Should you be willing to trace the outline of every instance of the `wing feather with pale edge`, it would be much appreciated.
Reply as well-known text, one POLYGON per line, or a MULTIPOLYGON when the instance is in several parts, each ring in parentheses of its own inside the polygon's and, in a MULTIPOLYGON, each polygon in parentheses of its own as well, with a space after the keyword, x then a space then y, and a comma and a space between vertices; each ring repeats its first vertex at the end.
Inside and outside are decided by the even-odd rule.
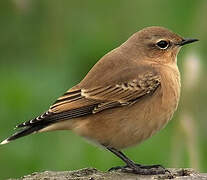
POLYGON ((40 116, 34 119, 24 122, 16 127, 25 127, 39 125, 39 124, 48 125, 59 121, 66 120, 83 116, 91 114, 94 114, 107 109, 129 105, 139 100, 144 96, 151 94, 160 86, 161 82, 160 75, 154 72, 149 71, 138 75, 137 77, 127 82, 110 85, 104 86, 105 87, 100 86, 92 88, 73 88, 68 91, 62 96, 51 106, 49 110, 40 116))

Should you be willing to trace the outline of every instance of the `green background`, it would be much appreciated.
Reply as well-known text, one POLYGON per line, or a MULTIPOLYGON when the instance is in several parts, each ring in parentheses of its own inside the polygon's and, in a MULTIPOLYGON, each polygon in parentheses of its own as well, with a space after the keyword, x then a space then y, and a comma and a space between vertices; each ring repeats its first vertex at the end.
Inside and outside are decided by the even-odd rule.
MULTIPOLYGON (((58 0, 1 0, 0 5, 0 139, 2 140, 13 133, 13 127, 17 124, 30 119, 42 113, 61 95, 68 89, 80 81, 90 69, 104 54, 123 43, 131 34, 147 26, 157 25, 166 27, 185 37, 199 38, 200 42, 184 47, 179 54, 178 63, 182 77, 182 88, 181 101, 173 119, 166 128, 139 146, 127 149, 126 154, 139 163, 148 164, 161 164, 167 167, 192 167, 203 172, 207 172, 207 93, 207 19, 207 0, 201 0, 155 0, 129 0, 106 0, 102 1, 92 0, 58 0)), ((95 167, 101 170, 106 170, 112 166, 121 165, 121 161, 112 154, 88 143, 81 138, 70 132, 59 131, 34 135, 29 136, 0 147, 0 179, 5 179, 11 177, 19 177, 36 171, 53 170, 70 170, 88 167, 95 167)))

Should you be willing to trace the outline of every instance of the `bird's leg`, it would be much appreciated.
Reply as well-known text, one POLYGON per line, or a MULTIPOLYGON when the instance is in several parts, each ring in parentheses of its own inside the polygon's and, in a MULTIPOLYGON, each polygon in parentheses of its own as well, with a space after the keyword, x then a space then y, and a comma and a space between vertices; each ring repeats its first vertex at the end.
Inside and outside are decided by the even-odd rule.
POLYGON ((168 172, 165 168, 160 165, 142 166, 144 165, 136 164, 126 156, 120 151, 119 151, 114 148, 107 147, 107 149, 124 161, 126 164, 126 166, 121 166, 113 167, 108 171, 116 170, 120 169, 121 171, 131 173, 146 175, 164 174, 166 173, 164 172, 168 172))
POLYGON ((114 170, 125 168, 130 167, 135 165, 136 166, 142 166, 140 164, 136 164, 126 156, 120 151, 119 151, 114 148, 107 147, 107 149, 117 156, 121 159, 126 163, 126 166, 121 167, 123 166, 121 166, 113 167, 109 169, 109 171, 114 170))

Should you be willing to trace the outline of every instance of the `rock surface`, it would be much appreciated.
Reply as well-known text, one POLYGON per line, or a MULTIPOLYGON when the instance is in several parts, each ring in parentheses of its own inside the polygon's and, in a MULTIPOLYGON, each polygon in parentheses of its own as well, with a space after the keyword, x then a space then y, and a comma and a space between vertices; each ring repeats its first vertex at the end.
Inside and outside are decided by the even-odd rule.
POLYGON ((121 171, 103 172, 99 171, 93 168, 84 168, 86 169, 82 169, 74 171, 67 171, 57 172, 53 171, 37 172, 31 174, 17 179, 8 179, 11 180, 150 180, 155 179, 159 180, 168 179, 185 180, 207 180, 207 173, 199 173, 192 169, 172 169, 174 168, 167 169, 171 172, 161 175, 140 175, 125 173, 119 172, 121 171))

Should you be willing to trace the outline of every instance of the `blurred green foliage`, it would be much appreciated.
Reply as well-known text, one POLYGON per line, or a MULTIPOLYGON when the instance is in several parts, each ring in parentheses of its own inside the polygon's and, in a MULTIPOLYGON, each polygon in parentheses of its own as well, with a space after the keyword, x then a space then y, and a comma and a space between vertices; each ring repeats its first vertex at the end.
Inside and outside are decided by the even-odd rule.
MULTIPOLYGON (((200 42, 184 48, 179 54, 178 63, 183 77, 189 76, 184 72, 184 59, 188 54, 193 52, 198 58, 201 67, 199 71, 199 80, 195 88, 190 89, 184 85, 182 91, 180 105, 172 121, 159 133, 139 146, 127 150, 126 154, 139 163, 150 164, 162 164, 167 167, 195 167, 202 171, 207 171, 207 130, 206 112, 207 102, 207 78, 207 56, 206 52, 207 42, 207 0, 198 1, 190 0, 175 0, 171 1, 161 0, 136 1, 116 0, 112 1, 108 0, 102 1, 91 0, 85 1, 78 0, 74 1, 66 0, 59 1, 55 0, 6 0, 0 2, 0 136, 2 140, 13 132, 12 128, 17 124, 30 119, 45 111, 54 101, 68 89, 80 81, 90 69, 105 53, 121 44, 133 33, 147 26, 157 25, 166 27, 185 37, 200 38, 200 42), (182 125, 182 113, 189 113, 193 119, 192 123, 188 121, 182 125), (192 124, 192 128, 187 127, 192 124), (189 130, 185 132, 185 127, 189 130)), ((0 179, 22 176, 35 171, 54 170, 69 170, 87 167, 95 167, 101 170, 106 170, 112 166, 121 165, 121 161, 108 152, 92 146, 71 132, 61 132, 45 133, 29 136, 0 147, 0 179)))

